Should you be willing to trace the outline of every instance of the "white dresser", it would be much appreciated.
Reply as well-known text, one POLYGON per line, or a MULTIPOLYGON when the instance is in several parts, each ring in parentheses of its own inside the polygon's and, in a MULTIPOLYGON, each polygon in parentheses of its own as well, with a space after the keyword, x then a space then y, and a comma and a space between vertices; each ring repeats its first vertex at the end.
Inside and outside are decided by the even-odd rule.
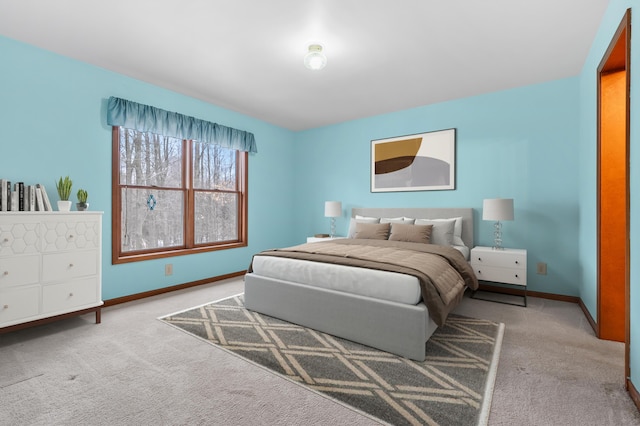
POLYGON ((101 295, 101 252, 102 212, 1 212, 0 217, 0 333, 73 315, 95 312, 96 323, 100 323, 101 295))
POLYGON ((524 287, 524 306, 526 306, 527 268, 527 251, 523 249, 512 249, 508 248, 497 250, 490 247, 477 246, 471 250, 470 263, 478 279, 483 281, 487 281, 520 286, 524 287))

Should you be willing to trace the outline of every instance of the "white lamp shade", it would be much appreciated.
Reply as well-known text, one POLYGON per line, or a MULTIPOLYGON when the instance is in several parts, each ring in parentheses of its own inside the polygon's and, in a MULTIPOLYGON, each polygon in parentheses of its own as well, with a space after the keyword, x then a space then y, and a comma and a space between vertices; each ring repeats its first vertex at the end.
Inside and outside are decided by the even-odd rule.
POLYGON ((501 221, 514 220, 514 208, 513 199, 506 199, 498 198, 496 199, 487 199, 483 200, 483 220, 501 221))
POLYGON ((329 201, 325 202, 325 217, 340 217, 342 214, 342 209, 341 202, 337 201, 329 201))

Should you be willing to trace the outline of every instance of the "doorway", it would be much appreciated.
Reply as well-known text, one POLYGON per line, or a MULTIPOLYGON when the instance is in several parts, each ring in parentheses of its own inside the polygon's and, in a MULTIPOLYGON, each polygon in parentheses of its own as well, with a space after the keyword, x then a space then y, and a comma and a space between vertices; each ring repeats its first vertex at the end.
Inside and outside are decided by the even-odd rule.
POLYGON ((629 202, 629 133, 630 107, 629 102, 630 80, 629 58, 630 52, 631 10, 628 9, 598 67, 597 175, 597 259, 598 264, 597 291, 597 336, 602 339, 625 342, 625 369, 628 377, 629 361, 629 202))

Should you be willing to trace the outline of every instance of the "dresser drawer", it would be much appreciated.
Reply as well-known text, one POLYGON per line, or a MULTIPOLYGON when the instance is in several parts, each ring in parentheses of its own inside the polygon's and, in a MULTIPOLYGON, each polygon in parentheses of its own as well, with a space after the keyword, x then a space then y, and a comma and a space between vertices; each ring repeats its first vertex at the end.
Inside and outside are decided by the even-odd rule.
POLYGON ((40 226, 37 221, 26 219, 22 222, 16 223, 10 221, 10 217, 3 217, 5 213, 0 216, 0 256, 7 256, 36 253, 40 250, 40 226))
POLYGON ((58 312, 70 311, 75 309, 79 309, 90 305, 95 306, 101 304, 99 300, 98 289, 99 285, 97 276, 91 278, 66 282, 57 284, 45 285, 42 288, 42 301, 44 314, 54 314, 58 312))
POLYGON ((526 266, 527 259, 526 252, 514 251, 483 251, 473 250, 470 259, 470 263, 473 265, 486 265, 494 267, 507 268, 515 268, 526 269, 527 265, 526 266))
POLYGON ((22 319, 26 319, 38 315, 39 311, 40 286, 30 286, 28 287, 22 287, 5 290, 0 290, 0 327, 4 326, 22 319))
POLYGON ((38 283, 39 279, 39 266, 40 259, 38 255, 32 255, 30 256, 19 256, 8 258, 0 258, 0 289, 15 286, 38 283))
POLYGON ((54 252, 66 250, 73 250, 96 249, 100 246, 100 220, 99 216, 84 215, 74 217, 65 216, 64 219, 49 219, 42 222, 43 227, 42 252, 54 252))
POLYGON ((43 267, 42 278, 43 282, 68 280, 79 277, 93 275, 97 274, 98 270, 98 263, 97 251, 91 250, 90 251, 68 252, 49 254, 43 255, 43 267))
POLYGON ((490 281, 504 283, 526 286, 526 269, 506 268, 501 268, 474 264, 472 266, 478 280, 490 281))

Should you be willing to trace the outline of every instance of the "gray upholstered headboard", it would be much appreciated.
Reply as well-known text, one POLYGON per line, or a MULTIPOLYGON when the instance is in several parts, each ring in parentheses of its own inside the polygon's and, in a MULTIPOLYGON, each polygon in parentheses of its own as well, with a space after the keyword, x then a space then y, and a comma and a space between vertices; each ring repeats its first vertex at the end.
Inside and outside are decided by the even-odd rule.
POLYGON ((474 248, 473 215, 473 208, 352 208, 352 217, 359 215, 371 217, 409 217, 417 219, 438 219, 445 218, 462 217, 462 233, 461 237, 467 247, 474 248))

